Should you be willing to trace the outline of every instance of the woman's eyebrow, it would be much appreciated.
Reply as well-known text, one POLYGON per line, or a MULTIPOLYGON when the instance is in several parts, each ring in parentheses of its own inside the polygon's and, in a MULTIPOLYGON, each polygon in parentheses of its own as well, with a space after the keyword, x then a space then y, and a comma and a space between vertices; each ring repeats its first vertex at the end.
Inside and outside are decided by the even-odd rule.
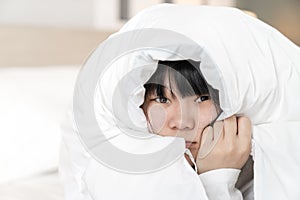
POLYGON ((200 97, 203 96, 210 96, 210 94, 208 93, 203 94, 199 95, 200 97))
POLYGON ((167 88, 169 87, 165 87, 163 88, 165 96, 169 96, 173 98, 173 99, 177 99, 178 98, 176 94, 177 94, 177 93, 173 91, 174 90, 167 88))

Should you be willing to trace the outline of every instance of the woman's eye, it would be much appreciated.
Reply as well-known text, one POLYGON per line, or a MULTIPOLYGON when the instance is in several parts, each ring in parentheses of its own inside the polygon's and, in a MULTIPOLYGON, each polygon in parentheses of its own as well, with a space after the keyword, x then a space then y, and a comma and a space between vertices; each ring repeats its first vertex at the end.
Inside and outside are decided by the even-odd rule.
POLYGON ((156 101, 154 102, 161 103, 169 103, 170 102, 169 99, 168 99, 164 97, 158 97, 154 99, 156 101))
POLYGON ((210 96, 206 95, 205 95, 198 97, 196 101, 197 102, 199 103, 210 99, 210 96))

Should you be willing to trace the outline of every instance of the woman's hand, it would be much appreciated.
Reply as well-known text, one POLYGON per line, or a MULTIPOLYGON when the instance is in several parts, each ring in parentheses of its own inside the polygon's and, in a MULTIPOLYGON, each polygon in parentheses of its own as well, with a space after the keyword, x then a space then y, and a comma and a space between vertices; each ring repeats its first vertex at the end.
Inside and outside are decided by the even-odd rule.
MULTIPOLYGON (((207 127, 203 132, 200 148, 196 158, 196 162, 198 169, 198 173, 200 174, 211 170, 223 168, 230 168, 241 169, 246 162, 250 154, 251 150, 251 121, 246 117, 239 117, 233 116, 224 120, 223 125, 220 129, 221 132, 217 142, 212 150, 205 156, 201 158, 201 146, 203 149, 203 144, 209 135, 213 134, 211 127, 207 127)), ((218 123, 223 123, 221 122, 215 122, 218 123)))

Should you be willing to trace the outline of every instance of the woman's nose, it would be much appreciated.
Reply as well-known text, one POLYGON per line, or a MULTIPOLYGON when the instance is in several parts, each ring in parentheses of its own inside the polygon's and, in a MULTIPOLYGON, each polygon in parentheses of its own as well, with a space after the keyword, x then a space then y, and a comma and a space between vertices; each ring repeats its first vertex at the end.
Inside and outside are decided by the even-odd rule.
POLYGON ((176 112, 170 118, 169 122, 169 126, 171 129, 182 130, 192 130, 195 126, 195 118, 194 111, 186 109, 185 110, 183 106, 179 106, 176 110, 176 112))

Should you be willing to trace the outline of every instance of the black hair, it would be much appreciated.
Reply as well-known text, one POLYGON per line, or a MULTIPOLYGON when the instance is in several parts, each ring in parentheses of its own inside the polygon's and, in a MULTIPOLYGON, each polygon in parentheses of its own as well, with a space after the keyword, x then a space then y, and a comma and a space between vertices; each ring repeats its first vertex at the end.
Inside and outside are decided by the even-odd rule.
POLYGON ((145 91, 145 99, 150 95, 154 94, 160 97, 165 97, 166 81, 169 81, 169 85, 171 93, 173 92, 173 88, 177 89, 179 93, 183 98, 188 96, 197 95, 199 96, 204 95, 209 95, 215 104, 219 113, 221 110, 219 104, 219 98, 218 91, 214 89, 210 86, 206 82, 199 68, 200 62, 195 61, 191 60, 177 60, 175 61, 159 61, 156 71, 144 85, 145 91))

